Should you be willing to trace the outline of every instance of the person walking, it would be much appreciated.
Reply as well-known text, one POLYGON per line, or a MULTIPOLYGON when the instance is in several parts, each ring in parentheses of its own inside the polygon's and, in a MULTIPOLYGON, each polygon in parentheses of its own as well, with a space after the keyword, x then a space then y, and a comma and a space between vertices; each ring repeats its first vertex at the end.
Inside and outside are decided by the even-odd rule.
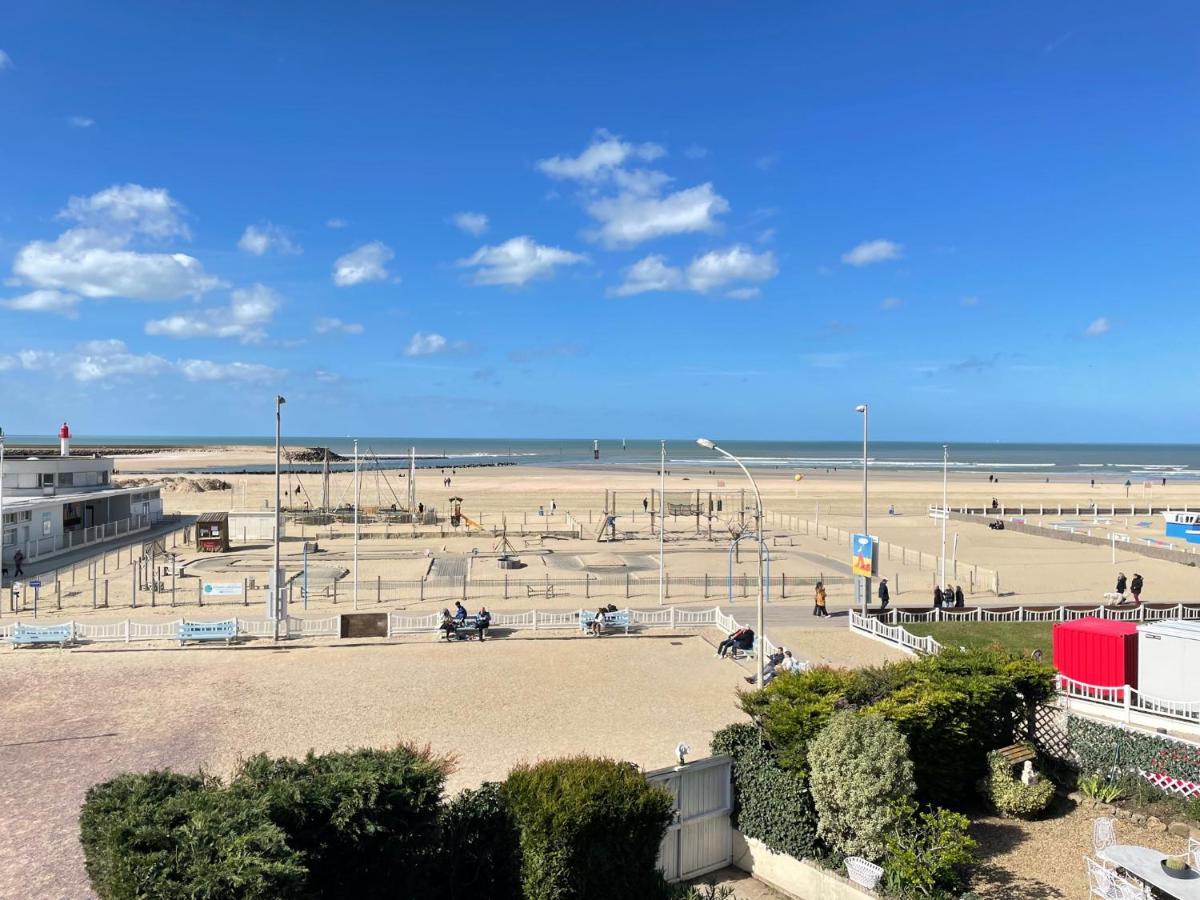
POLYGON ((878 597, 880 601, 880 607, 881 611, 886 609, 890 600, 890 593, 886 578, 881 578, 878 590, 878 597))
POLYGON ((954 593, 954 604, 956 608, 963 608, 965 603, 965 597, 961 585, 956 585, 954 593))
POLYGON ((1141 602, 1140 598, 1144 585, 1144 579, 1139 573, 1135 573, 1130 583, 1130 589, 1135 603, 1140 604, 1141 602))
POLYGON ((23 563, 25 559, 25 556, 22 550, 18 549, 14 555, 13 559, 14 567, 14 578, 18 578, 23 576, 23 563))
POLYGON ((941 586, 935 585, 933 593, 933 609, 939 609, 942 607, 944 598, 941 586))
POLYGON ((1127 580, 1126 576, 1123 572, 1119 572, 1117 578, 1115 589, 1115 592, 1121 597, 1121 601, 1124 601, 1127 588, 1127 580))
POLYGON ((643 506, 644 512, 648 512, 648 498, 644 497, 642 503, 643 501, 643 506))
POLYGON ((555 514, 557 509, 556 500, 552 498, 551 505, 551 515, 555 514))
POLYGON ((823 581, 818 581, 815 588, 813 615, 819 617, 826 617, 829 615, 827 611, 827 596, 823 581))

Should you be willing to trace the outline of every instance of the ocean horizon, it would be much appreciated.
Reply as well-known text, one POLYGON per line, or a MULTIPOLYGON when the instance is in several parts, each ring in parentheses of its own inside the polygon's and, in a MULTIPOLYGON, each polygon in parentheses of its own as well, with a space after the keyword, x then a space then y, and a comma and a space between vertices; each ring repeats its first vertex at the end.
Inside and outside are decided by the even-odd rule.
MULTIPOLYGON (((1058 478, 1200 479, 1200 444, 1102 443, 964 442, 949 444, 951 471, 987 471, 1042 475, 1058 478)), ((406 466, 409 450, 414 447, 421 466, 476 464, 654 466, 660 462, 659 440, 607 438, 517 439, 497 438, 359 437, 360 457, 390 468, 406 466), (594 458, 593 441, 600 451, 599 461, 594 458)), ((798 472, 861 467, 862 445, 857 441, 773 441, 732 439, 718 443, 751 467, 794 469, 798 472)), ((106 446, 182 447, 273 446, 274 436, 217 435, 77 435, 72 438, 75 447, 106 446)), ((869 443, 870 469, 901 471, 940 470, 942 466, 942 442, 878 441, 869 443)), ((694 440, 667 440, 668 465, 717 468, 733 465, 723 457, 697 445, 694 440)), ((327 447, 344 457, 353 454, 353 439, 344 436, 284 435, 285 447, 327 447)), ((12 447, 53 445, 53 439, 40 435, 8 435, 7 442, 12 447)), ((171 471, 208 472, 256 471, 259 466, 183 466, 171 471)), ((290 466, 298 471, 304 464, 290 466)))

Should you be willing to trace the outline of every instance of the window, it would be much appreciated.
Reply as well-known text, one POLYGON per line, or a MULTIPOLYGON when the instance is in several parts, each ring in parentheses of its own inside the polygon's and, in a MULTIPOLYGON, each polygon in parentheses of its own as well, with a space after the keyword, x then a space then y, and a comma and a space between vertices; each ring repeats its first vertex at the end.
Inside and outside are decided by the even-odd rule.
POLYGON ((42 512, 42 536, 49 536, 51 533, 51 512, 42 512))
POLYGON ((55 484, 55 473, 41 473, 39 479, 39 487, 53 487, 55 484))
POLYGON ((58 481, 60 486, 73 486, 75 473, 71 472, 66 472, 64 473, 60 473, 58 481))

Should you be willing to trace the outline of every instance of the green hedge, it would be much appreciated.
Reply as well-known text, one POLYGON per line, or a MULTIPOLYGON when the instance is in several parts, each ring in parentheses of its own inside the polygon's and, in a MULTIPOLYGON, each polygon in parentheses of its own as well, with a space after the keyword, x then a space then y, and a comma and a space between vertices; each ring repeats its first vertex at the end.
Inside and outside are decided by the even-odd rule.
POLYGON ((1067 718, 1067 734, 1071 750, 1083 774, 1117 775, 1133 773, 1141 770, 1164 773, 1172 777, 1200 783, 1200 746, 1171 739, 1157 735, 1097 722, 1070 714, 1067 718))
POLYGON ((264 804, 243 802, 209 779, 160 771, 141 774, 126 774, 88 789, 80 819, 80 835, 88 875, 95 893, 105 900, 128 900, 150 897, 216 900, 232 897, 267 900, 298 897, 307 873, 301 855, 288 845, 285 832, 269 819, 264 804))
POLYGON ((495 900, 521 900, 520 873, 520 835, 502 795, 500 784, 486 783, 477 790, 466 790, 449 803, 443 816, 442 839, 445 855, 443 878, 444 895, 455 900, 486 897, 495 900))
POLYGON ((779 766, 764 742, 760 731, 750 724, 735 724, 718 731, 711 741, 711 753, 732 756, 734 799, 733 825, 745 835, 763 842, 771 850, 798 858, 811 858, 823 855, 825 850, 818 841, 816 813, 806 779, 779 766))
POLYGON ((760 723, 779 765, 802 775, 808 770, 808 745, 837 709, 857 709, 892 721, 909 740, 919 797, 928 802, 955 808, 969 802, 987 772, 987 753, 1014 740, 1014 723, 1026 716, 1031 708, 1053 695, 1052 668, 1047 664, 994 649, 946 650, 935 656, 859 670, 816 669, 777 677, 765 688, 742 695, 742 708, 760 723))
POLYGON ((515 767, 504 784, 501 793, 520 831, 522 887, 527 900, 542 900, 651 898, 661 896, 665 886, 656 868, 659 845, 673 814, 673 800, 665 789, 650 785, 633 764, 587 757, 574 757, 515 767))
POLYGON ((272 821, 287 834, 289 846, 303 854, 309 873, 307 889, 318 896, 330 897, 379 894, 391 890, 401 877, 416 896, 441 881, 437 876, 441 798, 448 763, 427 751, 403 745, 390 750, 362 749, 318 755, 311 752, 302 760, 255 755, 243 763, 232 780, 229 790, 251 802, 263 802, 272 821))
POLYGON ((988 755, 990 773, 986 792, 991 803, 1001 815, 1023 818, 1032 818, 1044 812, 1053 800, 1055 792, 1055 784, 1044 777, 1034 784, 1028 785, 1013 776, 1013 766, 998 750, 988 755))

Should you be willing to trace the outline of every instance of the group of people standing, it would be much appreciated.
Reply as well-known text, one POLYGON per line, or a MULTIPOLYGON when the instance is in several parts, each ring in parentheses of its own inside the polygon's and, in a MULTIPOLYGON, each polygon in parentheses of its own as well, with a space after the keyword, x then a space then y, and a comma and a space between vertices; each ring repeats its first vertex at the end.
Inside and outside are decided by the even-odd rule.
POLYGON ((1121 571, 1118 575, 1115 590, 1121 597, 1121 602, 1124 602, 1126 591, 1128 589, 1132 595, 1135 603, 1140 604, 1140 596, 1144 587, 1144 580, 1141 574, 1135 573, 1131 581, 1127 581, 1126 575, 1121 571))
POLYGON ((948 584, 944 587, 935 585, 933 593, 933 605, 935 609, 955 607, 962 608, 965 603, 965 597, 961 586, 952 586, 948 584))

